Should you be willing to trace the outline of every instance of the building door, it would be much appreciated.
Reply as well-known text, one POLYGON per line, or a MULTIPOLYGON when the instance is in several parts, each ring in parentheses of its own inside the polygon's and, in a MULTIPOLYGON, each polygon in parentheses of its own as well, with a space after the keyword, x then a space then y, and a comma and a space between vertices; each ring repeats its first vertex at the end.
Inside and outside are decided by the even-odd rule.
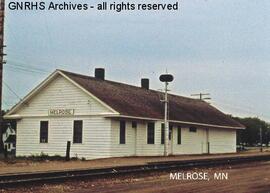
POLYGON ((133 156, 136 156, 137 154, 137 134, 138 136, 137 131, 137 122, 133 121, 132 124, 132 136, 134 136, 133 139, 134 137, 133 142, 133 149, 134 147, 133 152, 133 156))
POLYGON ((206 132, 206 153, 209 154, 210 154, 210 147, 209 134, 209 130, 207 127, 206 132))
POLYGON ((136 156, 137 142, 137 123, 136 121, 132 121, 131 124, 131 128, 128 129, 130 129, 129 133, 130 131, 129 135, 132 136, 128 139, 131 141, 130 152, 132 152, 132 155, 135 156, 136 156))
POLYGON ((202 149, 202 153, 204 154, 208 154, 209 152, 209 130, 210 129, 207 128, 203 129, 203 134, 202 149))

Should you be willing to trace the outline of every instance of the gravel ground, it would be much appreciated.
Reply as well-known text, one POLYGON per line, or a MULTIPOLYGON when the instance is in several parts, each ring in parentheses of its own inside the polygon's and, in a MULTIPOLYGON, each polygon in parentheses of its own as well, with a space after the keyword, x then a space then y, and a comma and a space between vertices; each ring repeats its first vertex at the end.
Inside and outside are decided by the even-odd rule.
POLYGON ((131 193, 135 192, 142 193, 160 193, 170 192, 177 193, 198 193, 202 192, 209 193, 270 193, 270 161, 266 162, 257 162, 246 164, 241 164, 229 166, 206 168, 195 168, 192 170, 187 170, 183 171, 179 170, 170 172, 182 172, 186 173, 191 172, 207 172, 211 180, 201 181, 203 180, 170 180, 169 175, 170 171, 162 172, 155 172, 133 176, 129 175, 116 178, 112 178, 91 180, 66 182, 65 183, 55 184, 24 187, 19 188, 3 189, 0 192, 5 193, 65 193, 73 192, 74 193, 105 192, 116 193, 120 192, 131 193), (228 180, 214 180, 213 176, 215 172, 228 172, 228 180))
POLYGON ((74 169, 95 168, 99 168, 119 166, 134 165, 143 165, 149 162, 165 161, 182 160, 206 159, 210 158, 225 157, 241 156, 256 155, 270 154, 270 152, 258 153, 259 152, 246 153, 237 154, 203 155, 185 155, 165 157, 137 157, 115 158, 101 159, 85 161, 71 161, 67 162, 63 161, 51 161, 35 162, 27 160, 19 160, 7 162, 0 161, 0 174, 12 173, 27 172, 46 171, 61 170, 74 169))

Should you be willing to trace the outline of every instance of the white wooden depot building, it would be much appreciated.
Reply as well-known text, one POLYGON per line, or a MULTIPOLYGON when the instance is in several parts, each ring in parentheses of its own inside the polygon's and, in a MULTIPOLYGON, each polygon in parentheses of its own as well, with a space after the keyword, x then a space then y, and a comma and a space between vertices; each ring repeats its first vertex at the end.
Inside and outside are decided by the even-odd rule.
MULTIPOLYGON (((71 141, 71 156, 76 157, 90 159, 125 156, 154 156, 163 155, 164 147, 164 126, 163 122, 164 110, 164 104, 161 103, 162 93, 149 89, 149 83, 148 79, 143 79, 140 87, 115 82, 104 79, 104 69, 96 69, 94 77, 77 74, 61 70, 57 70, 47 78, 6 114, 4 118, 17 119, 16 156, 27 156, 43 153, 51 155, 58 155, 65 156, 67 141, 71 141)), ((236 152, 236 129, 244 129, 244 126, 235 121, 206 102, 170 94, 169 99, 170 142, 169 153, 174 155, 185 154, 222 153, 236 152)))

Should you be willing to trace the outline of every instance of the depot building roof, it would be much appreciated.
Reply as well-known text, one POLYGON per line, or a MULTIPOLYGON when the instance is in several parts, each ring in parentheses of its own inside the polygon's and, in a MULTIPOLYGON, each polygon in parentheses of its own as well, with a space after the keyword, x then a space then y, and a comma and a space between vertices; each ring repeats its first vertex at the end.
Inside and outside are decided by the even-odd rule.
MULTIPOLYGON (((156 119, 161 120, 164 118, 164 104, 160 101, 163 97, 163 93, 153 90, 121 83, 84 75, 74 73, 61 70, 58 70, 61 72, 93 95, 95 96, 123 116, 134 118, 156 119)), ((213 127, 217 127, 237 129, 244 129, 245 127, 230 117, 204 101, 171 94, 168 95, 169 103, 169 120, 172 122, 176 122, 184 124, 189 124, 213 127)))

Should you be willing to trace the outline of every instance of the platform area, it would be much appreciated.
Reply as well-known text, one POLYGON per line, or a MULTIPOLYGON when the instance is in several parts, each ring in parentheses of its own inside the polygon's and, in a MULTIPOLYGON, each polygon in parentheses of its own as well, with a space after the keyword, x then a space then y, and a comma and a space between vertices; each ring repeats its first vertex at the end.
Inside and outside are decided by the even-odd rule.
POLYGON ((229 154, 202 155, 185 155, 162 157, 132 157, 110 158, 93 160, 85 161, 78 160, 74 161, 32 161, 30 160, 0 161, 0 174, 19 173, 37 172, 52 171, 67 170, 86 169, 109 168, 119 166, 144 165, 155 162, 159 162, 176 161, 185 160, 208 159, 225 158, 243 156, 269 155, 270 155, 270 151, 266 151, 264 152, 248 152, 229 154))

